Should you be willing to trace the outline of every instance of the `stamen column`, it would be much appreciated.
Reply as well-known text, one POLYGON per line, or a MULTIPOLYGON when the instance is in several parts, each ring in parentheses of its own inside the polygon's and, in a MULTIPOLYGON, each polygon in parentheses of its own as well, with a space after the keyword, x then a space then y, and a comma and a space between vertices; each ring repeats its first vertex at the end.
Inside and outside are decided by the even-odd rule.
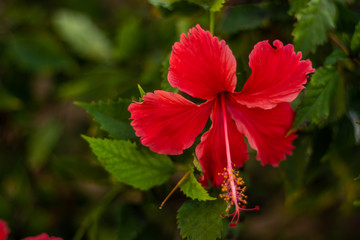
POLYGON ((224 168, 224 173, 221 173, 225 179, 221 185, 222 194, 219 196, 224 199, 228 204, 228 205, 225 211, 228 212, 233 205, 235 208, 235 212, 228 214, 223 214, 223 216, 232 216, 232 219, 230 223, 232 227, 236 226, 240 216, 240 211, 244 211, 259 210, 259 207, 257 205, 255 208, 247 209, 245 205, 247 204, 247 197, 245 194, 246 187, 243 180, 239 175, 239 172, 233 169, 233 164, 231 158, 230 145, 229 141, 228 126, 227 113, 225 101, 225 93, 221 93, 220 97, 222 114, 224 130, 224 137, 226 153, 227 166, 228 167, 224 168))
POLYGON ((238 204, 237 195, 237 191, 235 183, 235 177, 232 164, 230 148, 228 133, 227 118, 226 114, 225 97, 225 93, 221 93, 221 97, 222 113, 224 127, 225 145, 226 149, 227 167, 226 172, 227 170, 228 180, 229 185, 230 183, 231 197, 231 202, 234 204, 235 208, 235 213, 234 217, 237 215, 236 223, 238 221, 239 217, 240 210, 238 204))

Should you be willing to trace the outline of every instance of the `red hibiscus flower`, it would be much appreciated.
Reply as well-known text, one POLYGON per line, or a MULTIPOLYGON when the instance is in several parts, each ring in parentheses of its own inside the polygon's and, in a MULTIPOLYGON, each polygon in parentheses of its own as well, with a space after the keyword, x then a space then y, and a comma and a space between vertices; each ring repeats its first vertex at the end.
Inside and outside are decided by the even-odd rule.
POLYGON ((52 237, 45 233, 43 233, 37 236, 24 238, 23 240, 63 240, 62 238, 56 237, 52 237))
POLYGON ((0 219, 0 240, 6 240, 10 232, 10 230, 6 222, 0 219))
POLYGON ((224 190, 230 192, 223 197, 232 203, 236 208, 234 218, 242 208, 241 204, 246 202, 243 197, 242 180, 237 177, 234 167, 241 167, 248 158, 247 146, 244 140, 244 135, 252 149, 257 151, 257 160, 261 161, 261 165, 270 164, 276 167, 286 154, 291 154, 293 149, 292 142, 297 136, 293 133, 288 134, 293 122, 294 112, 289 103, 295 99, 306 83, 308 74, 314 71, 310 60, 301 60, 301 52, 295 53, 291 43, 285 46, 278 40, 273 42, 274 48, 266 40, 256 44, 249 57, 249 63, 252 73, 241 91, 235 92, 236 82, 236 61, 230 49, 226 44, 224 40, 220 41, 198 25, 189 31, 188 37, 182 33, 180 41, 175 43, 171 52, 168 80, 170 85, 193 97, 206 100, 203 104, 197 105, 178 94, 159 90, 143 96, 143 102, 134 102, 128 107, 131 113, 132 125, 142 144, 149 147, 152 151, 164 154, 180 154, 194 143, 195 137, 200 134, 210 116, 212 124, 209 130, 202 135, 200 144, 196 147, 196 155, 202 167, 203 175, 200 180, 205 186, 208 181, 224 190))

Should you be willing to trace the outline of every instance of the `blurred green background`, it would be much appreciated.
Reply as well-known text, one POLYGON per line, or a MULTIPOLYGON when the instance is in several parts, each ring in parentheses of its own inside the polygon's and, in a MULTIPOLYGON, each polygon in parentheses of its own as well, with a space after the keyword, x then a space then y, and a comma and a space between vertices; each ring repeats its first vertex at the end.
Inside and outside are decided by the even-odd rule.
MULTIPOLYGON (((169 56, 173 43, 179 40, 179 35, 198 23, 205 29, 209 29, 209 12, 201 3, 207 1, 141 0, 126 1, 122 0, 0 0, 0 217, 8 222, 11 229, 10 239, 19 239, 44 232, 67 239, 181 239, 176 223, 176 211, 187 198, 178 190, 161 211, 157 208, 183 174, 177 173, 167 184, 144 192, 114 181, 98 162, 81 135, 109 137, 85 110, 75 105, 75 101, 87 102, 94 101, 139 98, 137 83, 146 91, 161 89, 172 91, 166 80, 169 56)), ((360 128, 356 124, 360 115, 360 65, 356 39, 352 49, 355 27, 360 19, 360 3, 356 1, 321 1, 335 8, 335 14, 330 14, 332 25, 325 28, 325 39, 315 43, 316 49, 299 44, 294 46, 311 59, 315 68, 329 65, 339 76, 338 84, 333 87, 334 95, 326 95, 331 104, 328 114, 300 129, 294 152, 279 168, 263 167, 255 160, 253 151, 243 173, 247 184, 250 205, 261 205, 261 211, 243 214, 237 229, 227 229, 228 220, 224 221, 223 239, 360 239, 360 180, 356 181, 360 176, 360 128)), ((215 15, 215 34, 228 42, 237 60, 239 91, 251 72, 248 66, 248 56, 255 43, 262 40, 280 40, 286 44, 294 42, 294 25, 307 14, 301 11, 308 1, 239 1, 228 1, 222 10, 215 15)), ((192 148, 182 156, 172 157, 176 163, 191 159, 192 148)), ((119 109, 119 114, 128 119, 127 109, 119 109)), ((315 31, 305 38, 315 37, 322 32, 315 31)), ((295 108, 302 100, 303 94, 294 103, 295 108)), ((326 9, 317 14, 332 13, 326 9)))

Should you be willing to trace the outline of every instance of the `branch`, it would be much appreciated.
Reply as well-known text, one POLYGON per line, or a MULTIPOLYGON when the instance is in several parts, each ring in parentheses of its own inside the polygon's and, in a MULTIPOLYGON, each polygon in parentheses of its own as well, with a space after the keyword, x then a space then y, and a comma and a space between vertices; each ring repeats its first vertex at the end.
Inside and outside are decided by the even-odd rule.
POLYGON ((330 40, 336 45, 343 51, 344 51, 347 56, 359 67, 360 67, 360 61, 354 56, 350 52, 340 41, 335 35, 331 33, 329 36, 330 40))

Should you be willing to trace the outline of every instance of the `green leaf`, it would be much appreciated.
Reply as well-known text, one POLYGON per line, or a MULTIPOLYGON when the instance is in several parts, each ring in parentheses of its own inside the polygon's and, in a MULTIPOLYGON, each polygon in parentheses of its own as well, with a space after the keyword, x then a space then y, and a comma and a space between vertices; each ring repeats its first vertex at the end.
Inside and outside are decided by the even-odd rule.
POLYGON ((116 239, 127 240, 133 240, 140 239, 142 238, 138 236, 144 231, 148 219, 144 219, 142 215, 138 214, 138 209, 132 205, 121 205, 119 210, 116 214, 116 215, 119 220, 118 221, 117 228, 118 238, 116 239))
POLYGON ((89 143, 92 150, 104 167, 109 172, 120 182, 125 183, 142 190, 146 190, 158 185, 162 184, 172 176, 175 170, 174 164, 171 162, 170 158, 165 155, 157 154, 146 149, 138 149, 135 143, 129 141, 91 138, 86 136, 82 136, 89 143))
POLYGON ((231 9, 222 27, 222 31, 226 33, 233 33, 244 30, 250 30, 255 29, 264 25, 264 24, 268 19, 270 15, 262 8, 257 4, 242 4, 239 6, 237 6, 231 9))
POLYGON ((165 58, 162 63, 162 70, 161 68, 162 76, 162 80, 160 84, 162 90, 170 92, 174 92, 177 93, 178 91, 178 89, 173 87, 170 85, 167 77, 168 75, 168 70, 170 66, 169 59, 171 54, 169 53, 165 58))
POLYGON ((112 67, 106 66, 98 66, 96 67, 92 66, 90 67, 82 69, 82 73, 71 81, 67 81, 58 86, 57 93, 60 98, 64 98, 72 100, 75 98, 77 100, 92 100, 110 98, 114 98, 125 92, 130 88, 134 86, 134 73, 127 70, 121 69, 117 69, 112 67))
POLYGON ((360 179, 360 175, 355 178, 354 177, 354 181, 359 181, 360 179))
POLYGON ((214 0, 212 5, 210 9, 211 12, 217 12, 221 10, 223 6, 223 5, 225 2, 225 0, 214 0))
POLYGON ((283 171, 285 183, 286 191, 290 196, 295 193, 301 188, 303 184, 307 166, 310 158, 311 152, 311 138, 303 136, 295 140, 294 143, 295 148, 292 155, 287 157, 287 160, 282 162, 280 165, 281 170, 283 171))
POLYGON ((223 3, 225 3, 225 0, 189 0, 187 1, 198 5, 202 7, 206 10, 210 10, 212 12, 216 12, 220 11, 223 6, 223 3))
POLYGON ((57 121, 53 120, 54 121, 50 121, 45 125, 40 127, 34 131, 33 131, 28 143, 27 148, 28 146, 28 159, 30 167, 35 170, 39 170, 46 162, 48 160, 51 153, 55 147, 62 133, 62 127, 57 121))
POLYGON ((336 9, 335 5, 332 1, 328 0, 311 0, 308 4, 306 8, 303 8, 300 12, 295 15, 298 21, 296 24, 292 34, 294 37, 294 44, 296 50, 302 51, 303 55, 306 55, 310 52, 315 50, 316 46, 324 43, 327 39, 328 31, 335 27, 335 21, 336 9))
POLYGON ((142 97, 146 94, 144 90, 143 89, 140 84, 137 84, 138 89, 140 94, 140 99, 142 99, 142 97))
POLYGON ((329 116, 331 103, 335 93, 338 83, 339 75, 337 70, 333 67, 326 67, 317 69, 306 89, 305 94, 305 99, 300 105, 294 122, 294 126, 297 127, 301 124, 307 122, 314 124, 318 124, 329 116))
POLYGON ((221 234, 223 230, 222 216, 221 215, 224 211, 226 207, 226 204, 223 200, 219 199, 215 201, 208 201, 202 202, 194 200, 189 200, 184 203, 178 211, 177 218, 178 226, 180 229, 181 236, 185 238, 197 240, 214 240, 218 238, 221 238, 221 234))
POLYGON ((130 125, 130 114, 128 110, 128 106, 132 102, 129 100, 120 99, 116 101, 109 100, 105 102, 103 101, 88 103, 79 102, 75 102, 75 104, 85 109, 88 113, 92 115, 96 121, 100 124, 102 129, 108 132, 112 137, 120 139, 129 139, 135 136, 133 128, 130 125))
POLYGON ((119 29, 117 33, 116 39, 116 43, 115 55, 118 60, 125 61, 134 56, 138 57, 136 54, 143 52, 144 48, 144 34, 141 24, 141 18, 131 17, 125 21, 119 29))
POLYGON ((195 154, 193 154, 193 162, 194 166, 196 169, 197 170, 202 173, 203 173, 201 165, 195 154))
POLYGON ((12 95, 4 88, 0 84, 0 110, 3 111, 19 110, 22 106, 22 104, 21 100, 12 95))
POLYGON ((356 52, 360 51, 360 21, 359 21, 355 28, 355 31, 351 40, 351 50, 355 52, 356 52))
POLYGON ((325 59, 324 64, 325 66, 334 64, 335 63, 339 61, 348 60, 349 60, 349 58, 346 54, 345 52, 340 49, 336 49, 325 59))
POLYGON ((109 177, 109 173, 96 161, 89 161, 88 159, 73 155, 72 156, 64 155, 54 155, 51 159, 50 164, 53 171, 59 175, 62 179, 66 179, 68 181, 80 180, 89 182, 98 183, 104 183, 108 184, 109 177))
POLYGON ((210 200, 215 200, 216 198, 211 197, 208 193, 201 185, 197 180, 195 177, 193 172, 194 170, 195 169, 191 168, 191 172, 190 174, 184 181, 180 186, 181 191, 188 197, 192 198, 191 199, 203 201, 210 200))
POLYGON ((289 0, 289 2, 290 8, 288 13, 291 15, 293 15, 299 12, 304 8, 305 8, 310 0, 289 0))
POLYGON ((181 1, 179 0, 149 0, 150 3, 156 7, 162 7, 166 8, 171 9, 171 5, 175 2, 181 1))
POLYGON ((360 200, 355 200, 357 201, 354 201, 353 205, 357 207, 360 207, 360 200))
POLYGON ((64 40, 81 56, 92 60, 103 61, 107 61, 111 59, 112 55, 112 49, 110 41, 106 37, 88 17, 80 12, 76 12, 68 10, 58 10, 54 16, 53 21, 55 28, 64 40))
POLYGON ((346 113, 347 107, 347 94, 345 80, 343 76, 339 75, 338 74, 338 79, 335 87, 336 89, 334 94, 331 100, 330 113, 329 117, 329 121, 333 122, 340 119, 346 113))
POLYGON ((33 35, 29 35, 17 36, 11 39, 9 45, 8 49, 11 57, 21 66, 27 69, 34 71, 61 71, 68 70, 73 67, 74 63, 65 53, 58 43, 51 37, 47 35, 43 34, 35 34, 33 35))

